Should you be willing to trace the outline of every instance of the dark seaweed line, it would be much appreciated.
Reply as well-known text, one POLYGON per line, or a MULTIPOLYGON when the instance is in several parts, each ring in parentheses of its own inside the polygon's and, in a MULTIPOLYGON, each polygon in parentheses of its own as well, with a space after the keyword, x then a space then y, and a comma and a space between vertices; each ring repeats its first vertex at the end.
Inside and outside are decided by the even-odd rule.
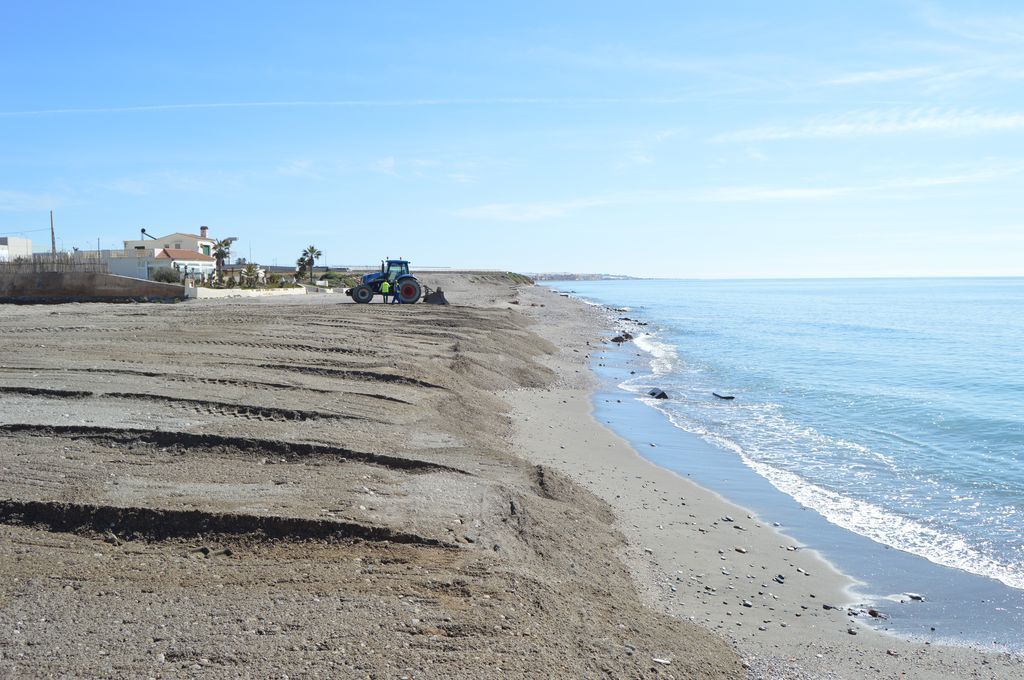
POLYGON ((347 379, 411 385, 435 389, 447 389, 442 386, 417 379, 393 374, 361 370, 337 369, 291 364, 261 364, 259 368, 282 370, 327 377, 349 378, 347 379))
POLYGON ((0 498, 0 523, 19 526, 40 527, 52 532, 96 535, 111 532, 120 538, 158 541, 177 538, 196 538, 214 535, 237 536, 252 536, 268 540, 304 541, 337 541, 351 539, 449 548, 454 547, 442 541, 392 529, 339 521, 211 512, 196 510, 157 509, 138 507, 122 507, 49 501, 23 501, 0 498))
POLYGON ((189 382, 196 382, 206 384, 222 384, 243 387, 267 387, 275 389, 311 391, 321 393, 331 393, 331 390, 320 389, 273 382, 245 380, 238 379, 191 376, 152 371, 112 368, 45 367, 22 367, 0 366, 0 371, 45 372, 70 372, 120 374, 162 378, 174 381, 189 382))
POLYGON ((366 354, 366 350, 335 346, 324 347, 293 343, 282 343, 250 342, 215 340, 191 340, 180 343, 188 345, 212 345, 220 347, 236 347, 244 349, 258 349, 275 350, 296 351, 316 353, 366 354))
POLYGON ((310 411, 221 402, 141 393, 130 393, 110 392, 99 395, 103 397, 153 401, 221 410, 225 411, 283 420, 312 420, 325 419, 348 420, 368 420, 361 416, 325 413, 316 411, 310 411))
POLYGON ((171 450, 180 450, 192 454, 197 453, 197 449, 221 447, 255 455, 271 454, 288 458, 316 457, 320 456, 361 462, 397 470, 450 472, 467 475, 471 474, 461 469, 421 460, 352 450, 341 447, 293 442, 172 431, 90 426, 57 426, 26 424, 0 424, 0 435, 23 435, 39 437, 60 437, 80 439, 89 439, 106 443, 132 444, 137 442, 171 450))
POLYGON ((86 398, 90 397, 141 400, 219 410, 229 413, 248 414, 271 419, 302 421, 324 419, 347 420, 369 420, 362 416, 339 414, 232 403, 140 393, 122 393, 118 392, 98 393, 89 391, 49 389, 43 388, 0 386, 0 393, 18 394, 60 398, 86 398))
POLYGON ((7 386, 0 386, 0 393, 28 395, 29 396, 49 396, 63 398, 86 398, 94 395, 92 391, 72 390, 65 390, 41 388, 29 387, 7 386))
POLYGON ((349 394, 355 396, 360 396, 380 400, 409 405, 413 403, 399 398, 388 396, 369 393, 357 392, 348 392, 344 394, 349 394))

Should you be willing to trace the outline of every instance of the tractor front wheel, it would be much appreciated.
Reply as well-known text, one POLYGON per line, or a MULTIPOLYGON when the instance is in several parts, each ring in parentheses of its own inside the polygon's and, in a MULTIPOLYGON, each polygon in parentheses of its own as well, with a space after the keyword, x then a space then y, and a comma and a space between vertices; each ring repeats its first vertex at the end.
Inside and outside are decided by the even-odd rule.
POLYGON ((406 304, 413 304, 419 301, 422 294, 421 284, 415 279, 409 278, 398 282, 397 294, 401 303, 406 304))
POLYGON ((371 302, 374 296, 373 290, 368 286, 364 284, 361 284, 352 289, 351 296, 354 302, 361 304, 366 304, 371 302))

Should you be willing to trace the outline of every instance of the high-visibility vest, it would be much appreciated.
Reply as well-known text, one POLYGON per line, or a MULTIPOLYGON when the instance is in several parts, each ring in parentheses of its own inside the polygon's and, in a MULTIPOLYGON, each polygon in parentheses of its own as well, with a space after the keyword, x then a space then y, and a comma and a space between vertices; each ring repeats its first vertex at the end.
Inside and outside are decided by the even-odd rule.
POLYGON ((386 280, 382 282, 381 287, 381 291, 384 295, 390 292, 390 286, 389 282, 386 280))

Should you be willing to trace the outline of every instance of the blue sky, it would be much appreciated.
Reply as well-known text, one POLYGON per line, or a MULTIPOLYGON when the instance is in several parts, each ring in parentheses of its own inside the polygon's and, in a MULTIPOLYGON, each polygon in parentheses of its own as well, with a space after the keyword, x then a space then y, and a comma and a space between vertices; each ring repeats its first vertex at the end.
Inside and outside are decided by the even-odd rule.
POLYGON ((25 233, 45 248, 51 207, 63 247, 117 247, 144 227, 157 234, 209 225, 214 236, 239 236, 236 253, 264 263, 291 263, 310 242, 322 248, 330 264, 367 263, 398 254, 424 265, 497 267, 522 271, 578 271, 680 277, 1024 275, 1024 11, 1018 3, 889 2, 454 3, 70 2, 2 3, 0 15, 0 234, 25 233))

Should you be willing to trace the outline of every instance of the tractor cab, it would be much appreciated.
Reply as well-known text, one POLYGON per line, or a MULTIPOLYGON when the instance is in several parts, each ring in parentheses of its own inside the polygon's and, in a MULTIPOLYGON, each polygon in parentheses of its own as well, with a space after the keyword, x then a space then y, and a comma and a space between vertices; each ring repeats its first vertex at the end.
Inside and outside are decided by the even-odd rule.
POLYGON ((394 282, 400 278, 410 276, 409 262, 404 260, 388 260, 382 261, 381 270, 382 274, 386 277, 389 282, 394 282))

